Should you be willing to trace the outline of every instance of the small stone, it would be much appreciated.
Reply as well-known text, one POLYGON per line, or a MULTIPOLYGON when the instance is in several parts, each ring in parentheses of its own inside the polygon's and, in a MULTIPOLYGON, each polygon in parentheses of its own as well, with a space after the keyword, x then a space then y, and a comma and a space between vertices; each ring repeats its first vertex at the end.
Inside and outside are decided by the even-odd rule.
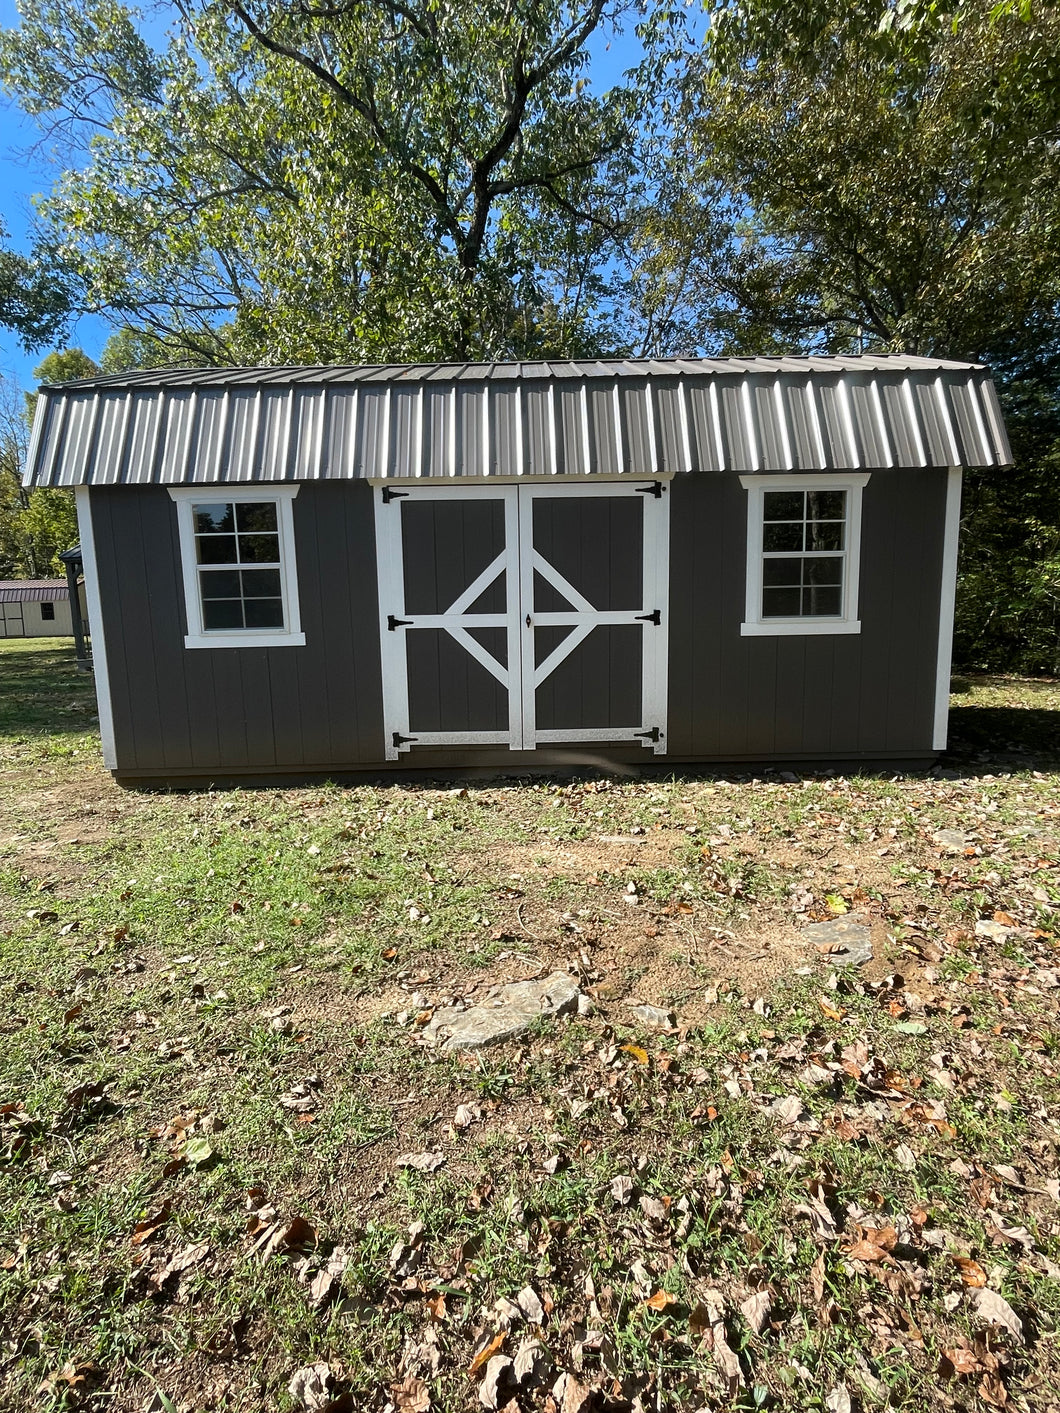
POLYGON ((541 980, 511 983, 500 987, 489 1006, 477 1006, 462 1010, 447 1008, 437 1010, 423 1032, 425 1041, 447 1051, 479 1048, 511 1039, 527 1031, 539 1018, 561 1016, 577 1009, 581 993, 575 981, 564 972, 556 971, 541 980))
POLYGON ((953 829, 940 829, 932 832, 931 837, 934 843, 946 852, 954 854, 961 854, 967 845, 967 836, 961 831, 953 829))
POLYGON ((1007 940, 1015 929, 990 919, 979 919, 975 925, 975 935, 987 938, 996 943, 1001 943, 1007 940))
POLYGON ((861 966, 872 959, 871 929, 867 919, 855 914, 808 925, 802 930, 810 944, 823 951, 827 948, 829 960, 837 965, 861 966))
POLYGON ((646 1026, 659 1029, 671 1029, 674 1025, 674 1014, 671 1010, 647 1003, 631 1004, 628 1009, 632 1016, 646 1026))

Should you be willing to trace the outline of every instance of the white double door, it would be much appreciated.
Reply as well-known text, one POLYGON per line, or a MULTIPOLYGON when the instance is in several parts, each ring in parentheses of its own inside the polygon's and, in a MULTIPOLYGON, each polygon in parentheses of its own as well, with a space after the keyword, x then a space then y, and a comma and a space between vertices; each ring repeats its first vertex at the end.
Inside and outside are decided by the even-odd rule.
POLYGON ((659 753, 665 752, 668 615, 668 486, 664 480, 616 482, 596 480, 575 483, 446 485, 389 483, 375 490, 384 714, 388 760, 421 746, 503 745, 529 751, 543 744, 635 741, 659 753))

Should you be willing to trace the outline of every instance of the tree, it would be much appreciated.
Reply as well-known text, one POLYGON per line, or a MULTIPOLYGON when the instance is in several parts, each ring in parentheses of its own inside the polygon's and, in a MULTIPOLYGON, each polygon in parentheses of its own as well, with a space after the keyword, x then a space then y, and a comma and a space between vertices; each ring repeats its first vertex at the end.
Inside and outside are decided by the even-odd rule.
POLYGON ((941 5, 889 6, 878 0, 851 0, 843 6, 788 0, 714 4, 707 45, 684 56, 675 85, 674 199, 648 217, 654 272, 671 283, 680 274, 675 310, 682 321, 710 327, 719 346, 760 352, 794 345, 840 352, 864 347, 974 357, 1021 345, 1029 355, 1056 330, 1060 295, 1060 144, 1060 13, 1050 6, 1025 21, 986 0, 965 0, 956 26, 941 5), (916 24, 883 23, 909 13, 920 16, 916 24))
POLYGON ((605 0, 525 0, 516 6, 440 5, 434 0, 336 0, 328 5, 270 0, 178 0, 168 8, 175 25, 161 47, 151 48, 121 0, 24 0, 22 26, 0 36, 0 76, 20 103, 71 149, 70 168, 42 209, 44 237, 64 270, 80 284, 84 306, 147 330, 197 361, 289 361, 488 357, 585 343, 601 310, 599 272, 608 255, 580 258, 613 227, 619 198, 612 188, 628 169, 630 99, 618 92, 598 98, 583 80, 587 42, 605 22, 605 0))
MULTIPOLYGON (((69 312, 69 293, 62 279, 44 262, 4 249, 0 244, 0 325, 14 331, 25 349, 29 350, 51 341, 63 332, 69 312)), ((0 219, 0 243, 6 239, 8 231, 0 219)))
MULTIPOLYGON (((23 402, 13 381, 0 378, 0 578, 65 576, 65 569, 57 555, 76 544, 79 537, 73 492, 64 488, 22 487, 22 474, 26 458, 29 428, 35 409, 37 393, 26 394, 23 402)), ((76 348, 52 352, 33 370, 36 381, 54 384, 92 376, 101 371, 92 359, 76 348)))
POLYGON ((12 380, 0 377, 0 579, 23 577, 38 577, 40 571, 32 542, 27 535, 23 518, 30 494, 22 488, 21 479, 28 439, 28 430, 23 402, 16 384, 12 380))
POLYGON ((1017 467, 966 477, 956 644, 958 660, 968 665, 1060 672, 1060 246, 1060 10, 1052 4, 996 4, 989 0, 845 0, 720 0, 708 6, 711 21, 705 45, 663 31, 670 84, 669 156, 658 194, 639 222, 635 289, 644 328, 660 351, 701 347, 739 353, 898 351, 987 361, 1007 411, 1017 467))

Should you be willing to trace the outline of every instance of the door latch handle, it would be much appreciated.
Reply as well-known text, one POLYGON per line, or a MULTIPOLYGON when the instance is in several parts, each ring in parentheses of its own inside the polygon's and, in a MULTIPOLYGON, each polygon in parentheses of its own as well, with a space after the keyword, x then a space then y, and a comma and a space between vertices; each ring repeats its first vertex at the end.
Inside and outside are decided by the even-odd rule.
POLYGON ((661 626, 661 610, 657 609, 650 613, 638 615, 634 615, 638 621, 650 622, 656 626, 661 626))
POLYGON ((531 616, 528 612, 525 619, 526 628, 531 628, 531 616))

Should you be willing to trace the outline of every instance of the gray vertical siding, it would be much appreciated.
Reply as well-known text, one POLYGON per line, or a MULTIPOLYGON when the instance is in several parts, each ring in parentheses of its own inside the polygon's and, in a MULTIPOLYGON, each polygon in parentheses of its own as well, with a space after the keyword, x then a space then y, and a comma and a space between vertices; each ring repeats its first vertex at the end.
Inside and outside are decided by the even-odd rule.
MULTIPOLYGON (((293 505, 305 647, 187 650, 175 506, 160 487, 96 487, 90 492, 111 679, 118 776, 172 778, 384 767, 372 489, 364 482, 324 481, 303 485, 293 505)), ((746 495, 735 475, 678 477, 670 484, 671 554, 668 756, 671 760, 850 759, 931 755, 946 470, 874 471, 864 491, 860 609, 861 635, 741 638, 744 608, 746 495)), ((621 685, 639 692, 637 654, 621 629, 595 634, 538 696, 539 725, 560 726, 591 718, 620 725, 634 710, 621 685)), ((469 711, 481 729, 504 729, 503 690, 454 644, 425 641, 409 665, 420 729, 464 724, 469 711), (462 661, 437 675, 437 660, 451 649, 462 661)), ((577 582, 604 577, 621 597, 623 572, 590 534, 581 564, 568 531, 547 505, 541 508, 541 541, 577 582)), ((546 754, 449 748, 407 755, 403 765, 529 764, 546 754)), ((467 540, 459 581, 493 552, 492 526, 482 525, 467 540)), ((427 553, 417 563, 443 600, 453 587, 427 553)), ((647 762, 642 748, 617 746, 602 753, 647 762)), ((579 512, 594 504, 574 499, 566 507, 579 512)))
POLYGON ((383 760, 382 716, 372 497, 368 484, 324 482, 304 485, 293 505, 304 647, 186 650, 183 594, 174 504, 164 488, 101 488, 90 492, 110 672, 119 777, 165 773, 173 776, 354 767, 383 760))
POLYGON ((861 557, 860 634, 799 637, 740 637, 744 613, 746 494, 735 477, 686 477, 671 482, 671 534, 669 756, 679 759, 895 756, 931 754, 943 534, 947 473, 944 469, 874 471, 864 491, 861 557))

